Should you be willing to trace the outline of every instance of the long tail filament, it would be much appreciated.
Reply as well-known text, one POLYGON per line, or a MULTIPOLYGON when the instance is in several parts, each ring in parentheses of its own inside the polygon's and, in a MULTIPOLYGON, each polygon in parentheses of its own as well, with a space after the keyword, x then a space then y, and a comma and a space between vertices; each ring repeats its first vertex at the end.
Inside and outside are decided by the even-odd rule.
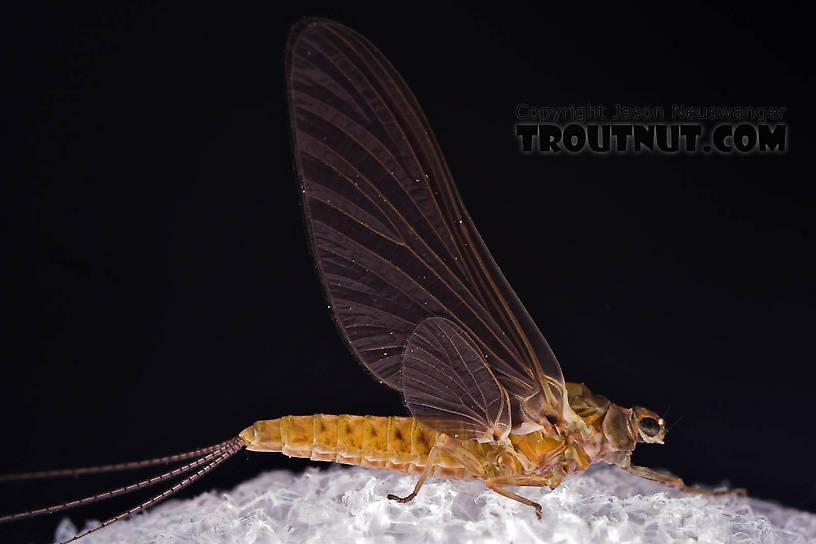
POLYGON ((68 502, 9 515, 0 516, 0 523, 19 520, 49 514, 107 499, 151 486, 174 477, 195 471, 184 479, 144 502, 76 535, 60 544, 67 544, 105 527, 117 521, 143 511, 167 498, 197 480, 228 459, 243 448, 244 441, 237 437, 210 447, 176 455, 142 461, 76 469, 45 471, 2 477, 0 481, 22 480, 58 476, 116 471, 149 466, 192 458, 198 456, 199 458, 192 462, 162 474, 139 482, 68 502))
POLYGON ((69 469, 64 469, 0 475, 0 483, 57 477, 104 473, 143 468, 163 464, 169 464, 175 462, 198 457, 223 449, 227 442, 212 446, 174 455, 161 457, 139 461, 69 469))

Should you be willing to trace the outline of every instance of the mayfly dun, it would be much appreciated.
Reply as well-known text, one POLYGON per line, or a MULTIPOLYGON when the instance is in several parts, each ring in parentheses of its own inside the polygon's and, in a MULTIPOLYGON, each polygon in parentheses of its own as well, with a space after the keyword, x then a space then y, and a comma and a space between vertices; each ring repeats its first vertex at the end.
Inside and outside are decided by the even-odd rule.
POLYGON ((319 276, 341 335, 356 357, 378 380, 402 393, 411 417, 380 417, 360 415, 292 415, 256 422, 228 441, 193 452, 139 462, 71 470, 48 471, 3 477, 17 480, 120 470, 184 461, 180 467, 134 484, 74 501, 1 517, 4 522, 57 512, 178 478, 182 479, 146 501, 72 538, 79 538, 157 503, 206 474, 242 449, 406 472, 419 476, 414 489, 406 496, 388 495, 389 499, 407 503, 417 495, 428 477, 483 480, 488 489, 531 507, 540 518, 542 506, 507 488, 517 486, 558 486, 566 477, 602 460, 639 476, 688 492, 715 494, 728 493, 687 487, 681 479, 630 463, 637 442, 662 444, 667 430, 663 418, 645 407, 622 408, 580 383, 566 382, 554 353, 498 267, 464 207, 434 135, 411 90, 381 52, 357 32, 327 19, 306 19, 291 31, 286 52, 286 73, 294 152, 309 238, 319 276))

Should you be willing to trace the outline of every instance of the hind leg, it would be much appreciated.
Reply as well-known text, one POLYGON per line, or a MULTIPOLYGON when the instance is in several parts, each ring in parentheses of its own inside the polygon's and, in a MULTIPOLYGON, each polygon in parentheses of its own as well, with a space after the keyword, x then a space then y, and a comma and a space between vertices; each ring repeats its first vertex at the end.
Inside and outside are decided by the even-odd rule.
POLYGON ((431 474, 438 452, 440 451, 437 445, 434 445, 430 451, 422 474, 420 478, 417 482, 413 491, 409 495, 402 497, 392 494, 388 494, 387 498, 401 503, 405 503, 414 499, 420 490, 428 476, 431 474))
POLYGON ((472 454, 445 435, 439 435, 434 445, 430 451, 423 472, 414 489, 409 495, 402 497, 392 494, 388 494, 387 498, 401 503, 405 503, 410 501, 415 498, 428 476, 430 476, 439 454, 443 453, 454 459, 465 467, 473 474, 482 477, 483 475, 483 467, 479 462, 472 454))

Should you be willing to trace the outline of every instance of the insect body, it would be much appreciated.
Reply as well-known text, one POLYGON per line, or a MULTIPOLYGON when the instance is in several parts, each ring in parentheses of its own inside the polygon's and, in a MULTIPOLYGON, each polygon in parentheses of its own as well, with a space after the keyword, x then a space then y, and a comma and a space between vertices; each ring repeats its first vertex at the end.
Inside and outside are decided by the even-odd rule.
MULTIPOLYGON (((593 396, 583 384, 567 383, 571 405, 579 410, 585 426, 579 434, 562 436, 559 432, 534 431, 524 434, 511 434, 503 441, 480 442, 475 439, 462 440, 440 433, 415 418, 317 414, 305 416, 290 416, 256 422, 239 435, 249 451, 280 452, 290 456, 400 471, 423 476, 409 498, 388 497, 404 502, 415 496, 427 476, 455 479, 483 479, 491 489, 534 507, 540 517, 540 506, 502 488, 507 485, 528 485, 557 487, 567 474, 584 470, 593 462, 603 460, 637 472, 649 469, 630 466, 629 458, 636 442, 661 442, 665 432, 663 420, 646 409, 626 410, 599 396, 593 396)), ((672 483, 666 475, 654 472, 654 477, 665 483, 672 483)))
MULTIPOLYGON (((150 485, 182 473, 186 478, 158 496, 104 523, 100 527, 154 504, 222 463, 243 447, 253 451, 277 451, 292 456, 397 470, 420 475, 414 491, 406 497, 388 496, 403 503, 414 498, 428 476, 483 479, 490 489, 535 508, 540 518, 541 506, 509 490, 507 486, 558 486, 568 474, 582 471, 595 461, 613 463, 640 476, 689 491, 708 492, 686 487, 680 479, 630 464, 630 455, 638 442, 662 443, 666 430, 663 419, 645 408, 624 409, 580 384, 565 382, 555 355, 494 261, 464 207, 428 122, 408 86, 379 50, 359 34, 333 21, 309 18, 292 29, 287 49, 286 71, 295 159, 302 192, 304 214, 317 269, 340 333, 357 359, 381 382, 402 392, 412 417, 384 417, 316 414, 258 421, 231 440, 204 450, 152 461, 91 469, 96 472, 192 458, 197 460, 158 477, 75 502, 0 518, 0 522, 54 511, 150 485)), ((58 471, 21 477, 54 476, 78 471, 58 471)))

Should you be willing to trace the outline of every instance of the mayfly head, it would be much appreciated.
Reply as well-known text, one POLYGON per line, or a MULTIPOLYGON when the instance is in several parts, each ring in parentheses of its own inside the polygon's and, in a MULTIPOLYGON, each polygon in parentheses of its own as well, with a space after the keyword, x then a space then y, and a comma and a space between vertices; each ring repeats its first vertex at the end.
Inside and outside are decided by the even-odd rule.
POLYGON ((632 416, 634 428, 637 432, 638 442, 653 443, 663 444, 664 437, 667 431, 664 419, 654 412, 642 407, 634 407, 632 416))

